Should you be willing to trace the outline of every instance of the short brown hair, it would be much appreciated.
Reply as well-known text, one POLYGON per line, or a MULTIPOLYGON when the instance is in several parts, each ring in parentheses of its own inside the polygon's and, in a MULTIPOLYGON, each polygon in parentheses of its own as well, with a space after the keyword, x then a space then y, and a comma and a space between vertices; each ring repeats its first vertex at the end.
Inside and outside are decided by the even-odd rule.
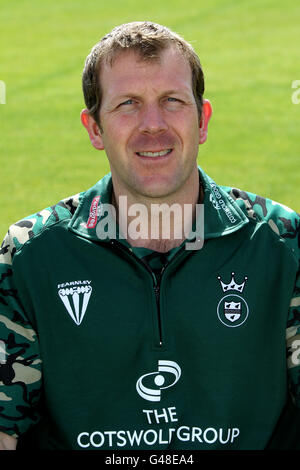
POLYGON ((138 53, 143 60, 153 60, 158 59, 161 52, 172 45, 176 45, 189 62, 192 74, 192 86, 200 120, 202 111, 204 87, 204 77, 200 61, 192 46, 176 33, 164 26, 151 22, 145 21, 143 22, 133 22, 121 25, 116 27, 99 41, 92 49, 86 60, 82 77, 82 84, 85 103, 90 115, 93 117, 100 127, 99 117, 102 95, 101 85, 99 77, 101 64, 105 61, 111 65, 119 52, 126 50, 132 50, 138 53))

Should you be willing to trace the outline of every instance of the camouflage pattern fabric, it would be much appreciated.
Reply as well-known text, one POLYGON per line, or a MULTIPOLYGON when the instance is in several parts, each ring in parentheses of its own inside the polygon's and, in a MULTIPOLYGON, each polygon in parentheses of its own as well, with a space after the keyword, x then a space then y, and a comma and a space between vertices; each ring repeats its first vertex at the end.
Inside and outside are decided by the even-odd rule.
MULTIPOLYGON (((240 204, 244 204, 249 218, 256 220, 263 220, 267 221, 272 230, 290 246, 291 253, 295 258, 298 265, 298 270, 293 295, 290 302, 290 306, 287 321, 286 335, 287 349, 287 365, 289 376, 289 383, 292 400, 296 406, 300 408, 300 216, 289 208, 273 201, 238 189, 230 189, 230 196, 240 204)), ((274 285, 274 290, 278 287, 274 285)))
POLYGON ((13 265, 14 256, 25 243, 46 227, 73 213, 78 204, 79 195, 62 201, 58 204, 14 224, 9 230, 1 246, 0 253, 0 430, 16 437, 28 430, 31 425, 38 422, 39 416, 37 407, 41 393, 42 373, 42 361, 40 357, 38 334, 28 320, 26 313, 18 298, 17 292, 14 286, 13 265))

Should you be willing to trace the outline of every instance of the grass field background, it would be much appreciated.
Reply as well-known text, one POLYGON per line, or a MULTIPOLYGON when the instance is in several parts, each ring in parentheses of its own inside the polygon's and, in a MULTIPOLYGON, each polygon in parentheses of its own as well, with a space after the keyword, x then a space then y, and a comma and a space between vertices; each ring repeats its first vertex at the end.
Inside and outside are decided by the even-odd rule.
POLYGON ((214 111, 210 125, 207 143, 199 148, 199 165, 220 184, 231 185, 269 197, 300 211, 300 138, 300 105, 292 104, 292 82, 300 78, 300 2, 293 0, 195 0, 189 3, 182 0, 167 1, 121 0, 100 1, 86 0, 17 0, 13 2, 0 0, 0 79, 6 83, 6 104, 0 104, 0 152, 1 174, 0 197, 1 204, 0 233, 1 239, 10 224, 21 218, 91 186, 109 170, 106 155, 92 148, 85 130, 80 123, 79 114, 84 105, 81 89, 81 75, 86 55, 97 41, 117 24, 138 20, 150 20, 164 24, 179 33, 192 43, 200 57, 206 78, 205 97, 211 100, 214 111))

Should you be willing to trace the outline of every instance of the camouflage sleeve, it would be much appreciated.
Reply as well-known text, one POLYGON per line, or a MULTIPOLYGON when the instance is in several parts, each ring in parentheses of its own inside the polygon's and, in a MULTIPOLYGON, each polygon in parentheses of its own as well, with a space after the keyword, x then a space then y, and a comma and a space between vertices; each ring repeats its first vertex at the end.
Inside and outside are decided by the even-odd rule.
POLYGON ((41 382, 41 361, 39 357, 39 350, 37 334, 29 323, 21 303, 18 297, 18 293, 14 285, 13 258, 16 249, 13 238, 9 231, 1 246, 0 253, 0 430, 16 437, 25 432, 35 423, 39 420, 37 409, 40 394, 41 382))
POLYGON ((286 331, 287 357, 287 363, 289 386, 294 405, 300 408, 300 215, 289 208, 283 205, 268 199, 246 192, 233 188, 229 194, 238 202, 244 205, 249 217, 253 219, 264 219, 269 225, 271 229, 283 239, 289 247, 298 265, 298 270, 288 312, 286 331))

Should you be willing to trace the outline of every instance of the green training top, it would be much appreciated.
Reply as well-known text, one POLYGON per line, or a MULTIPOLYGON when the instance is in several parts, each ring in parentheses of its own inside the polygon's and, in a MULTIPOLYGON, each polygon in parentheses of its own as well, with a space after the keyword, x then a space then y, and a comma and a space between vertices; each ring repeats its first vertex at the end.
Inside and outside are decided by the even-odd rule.
POLYGON ((264 449, 272 446, 297 447, 299 426, 300 371, 298 353, 300 345, 299 215, 285 206, 237 189, 217 185, 199 167, 199 173, 204 189, 204 243, 197 249, 186 249, 186 243, 164 255, 142 249, 133 249, 119 234, 108 231, 110 219, 104 209, 111 199, 112 185, 111 176, 107 175, 92 188, 16 223, 10 229, 1 247, 0 258, 0 430, 22 438, 31 429, 34 448, 49 449, 117 450, 202 449, 264 449))

